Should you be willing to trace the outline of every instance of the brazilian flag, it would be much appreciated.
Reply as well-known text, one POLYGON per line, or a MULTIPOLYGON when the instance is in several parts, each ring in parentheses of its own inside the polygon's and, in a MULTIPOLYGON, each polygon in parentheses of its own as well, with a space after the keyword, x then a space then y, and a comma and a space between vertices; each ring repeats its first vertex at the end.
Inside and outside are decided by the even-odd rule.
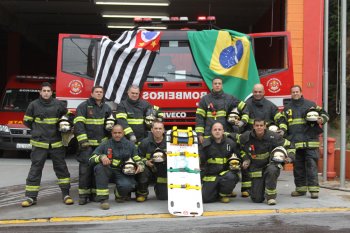
POLYGON ((249 36, 245 34, 230 30, 204 30, 202 31, 188 31, 188 37, 190 42, 190 46, 196 63, 207 85, 211 90, 212 86, 212 79, 216 77, 221 77, 223 80, 223 86, 224 92, 233 95, 243 101, 252 91, 253 85, 260 82, 257 67, 255 61, 249 36))

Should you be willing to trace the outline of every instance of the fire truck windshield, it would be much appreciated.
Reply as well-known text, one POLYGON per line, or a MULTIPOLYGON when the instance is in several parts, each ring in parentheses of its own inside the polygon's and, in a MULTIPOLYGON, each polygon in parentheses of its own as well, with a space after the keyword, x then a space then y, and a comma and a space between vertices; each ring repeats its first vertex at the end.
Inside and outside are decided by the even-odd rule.
POLYGON ((39 90, 29 89, 9 89, 11 90, 6 90, 6 92, 4 96, 3 101, 1 104, 1 108, 0 110, 4 111, 8 111, 21 112, 25 111, 28 106, 30 102, 38 98, 39 96, 39 90))
POLYGON ((149 73, 147 80, 149 82, 157 81, 178 82, 201 81, 202 77, 199 72, 192 57, 188 41, 162 41, 161 44, 160 51, 157 55, 155 59, 152 67, 149 73))

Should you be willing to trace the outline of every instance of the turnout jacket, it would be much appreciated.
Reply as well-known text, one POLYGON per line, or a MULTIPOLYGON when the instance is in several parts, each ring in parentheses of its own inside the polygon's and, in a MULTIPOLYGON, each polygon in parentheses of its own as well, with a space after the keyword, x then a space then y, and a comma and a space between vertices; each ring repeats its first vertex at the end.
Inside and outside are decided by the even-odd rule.
POLYGON ((240 156, 238 147, 236 143, 232 140, 225 136, 220 143, 215 142, 214 138, 210 137, 205 139, 202 145, 201 144, 199 150, 200 156, 200 160, 203 167, 204 165, 204 175, 209 176, 222 175, 229 171, 229 167, 227 161, 231 156, 234 152, 239 158, 240 156))
POLYGON ((297 100, 291 100, 291 102, 284 107, 284 113, 287 119, 287 123, 288 129, 287 133, 286 138, 294 143, 296 149, 311 148, 319 148, 320 145, 318 136, 323 132, 322 128, 316 123, 318 122, 312 123, 305 121, 306 114, 310 108, 315 108, 323 119, 323 123, 326 123, 329 119, 328 113, 325 112, 322 108, 318 106, 312 101, 305 99, 302 97, 297 100))
POLYGON ((270 152, 275 148, 279 146, 283 146, 287 151, 289 157, 294 158, 295 153, 295 149, 293 144, 289 140, 285 139, 280 135, 272 131, 266 130, 264 136, 260 139, 256 137, 255 130, 251 131, 247 131, 242 134, 238 136, 238 141, 241 147, 241 149, 244 153, 243 160, 250 160, 251 162, 250 166, 252 169, 250 170, 259 170, 265 168, 269 164, 270 160, 270 152))
POLYGON ((110 107, 102 101, 100 107, 96 102, 94 98, 90 97, 89 99, 83 102, 77 107, 76 114, 77 114, 74 120, 74 125, 75 135, 79 143, 88 141, 91 146, 97 146, 103 141, 108 140, 107 133, 105 130, 105 118, 111 115, 112 111, 110 107))
POLYGON ((61 134, 58 130, 57 125, 59 119, 64 115, 68 113, 68 111, 63 102, 53 98, 48 99, 50 100, 45 100, 40 97, 39 98, 31 102, 28 107, 25 113, 24 118, 24 124, 31 129, 31 133, 32 137, 30 141, 33 147, 38 147, 47 149, 52 148, 58 148, 63 146, 61 134))
POLYGON ((230 132, 231 130, 230 124, 227 121, 227 117, 230 112, 236 107, 241 115, 241 120, 246 124, 249 118, 247 109, 245 103, 232 96, 225 93, 223 91, 216 93, 212 91, 212 92, 206 95, 200 100, 199 105, 196 111, 196 125, 195 130, 199 136, 210 135, 210 129, 213 123, 218 122, 222 123, 224 127, 225 132, 230 132))
POLYGON ((158 148, 166 152, 166 145, 165 134, 161 143, 159 144, 158 144, 154 141, 153 134, 151 133, 149 133, 148 137, 142 140, 138 147, 138 151, 139 155, 143 160, 145 162, 146 160, 150 160, 153 153, 158 148))
POLYGON ((112 138, 111 138, 104 142, 94 150, 91 157, 89 161, 91 165, 95 165, 101 162, 102 155, 103 156, 107 156, 109 152, 110 148, 112 152, 112 158, 109 158, 113 161, 112 162, 110 166, 113 168, 120 168, 120 164, 121 165, 125 162, 131 158, 136 164, 144 166, 144 165, 141 159, 137 154, 137 150, 134 144, 129 141, 124 137, 119 141, 116 141, 112 138))
MULTIPOLYGON (((131 100, 129 97, 125 100, 124 100, 118 105, 117 110, 116 119, 117 117, 119 123, 123 126, 125 135, 129 138, 133 135, 135 135, 138 141, 142 140, 147 134, 147 128, 144 121, 146 114, 148 108, 154 108, 157 112, 159 109, 159 107, 150 105, 151 104, 144 100, 139 99, 135 101, 131 100)), ((162 115, 162 112, 157 114, 162 115)))
POLYGON ((252 130, 253 128, 252 126, 254 122, 254 119, 264 119, 269 126, 272 122, 273 123, 281 129, 285 131, 287 130, 287 127, 285 118, 282 112, 279 111, 277 106, 273 103, 265 98, 263 98, 260 100, 256 100, 252 97, 251 97, 245 102, 249 112, 249 119, 247 127, 246 126, 247 130, 252 130))

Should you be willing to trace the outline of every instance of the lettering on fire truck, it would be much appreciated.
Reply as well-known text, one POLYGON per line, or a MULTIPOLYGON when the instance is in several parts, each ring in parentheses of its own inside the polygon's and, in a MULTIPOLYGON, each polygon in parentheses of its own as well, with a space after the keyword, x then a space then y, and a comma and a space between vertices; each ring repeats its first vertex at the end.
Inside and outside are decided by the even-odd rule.
POLYGON ((23 121, 17 120, 10 120, 9 119, 8 124, 23 124, 23 121))
POLYGON ((146 99, 157 100, 161 99, 164 100, 171 100, 175 99, 179 100, 184 99, 182 100, 191 99, 196 99, 198 100, 208 93, 206 92, 149 92, 145 91, 147 92, 143 92, 143 99, 148 100, 146 99))
POLYGON ((186 112, 164 112, 164 118, 186 118, 186 112))

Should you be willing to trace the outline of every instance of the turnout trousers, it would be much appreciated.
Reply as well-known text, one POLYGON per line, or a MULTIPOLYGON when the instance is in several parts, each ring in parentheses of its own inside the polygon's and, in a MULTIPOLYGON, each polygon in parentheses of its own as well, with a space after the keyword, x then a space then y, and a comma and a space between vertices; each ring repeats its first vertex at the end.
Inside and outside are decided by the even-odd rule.
POLYGON ((77 155, 77 160, 79 163, 79 187, 78 191, 79 193, 79 197, 83 198, 86 197, 92 198, 93 195, 96 195, 96 188, 94 174, 93 170, 93 166, 89 164, 89 160, 95 148, 90 146, 84 150, 80 150, 78 156, 77 155))

